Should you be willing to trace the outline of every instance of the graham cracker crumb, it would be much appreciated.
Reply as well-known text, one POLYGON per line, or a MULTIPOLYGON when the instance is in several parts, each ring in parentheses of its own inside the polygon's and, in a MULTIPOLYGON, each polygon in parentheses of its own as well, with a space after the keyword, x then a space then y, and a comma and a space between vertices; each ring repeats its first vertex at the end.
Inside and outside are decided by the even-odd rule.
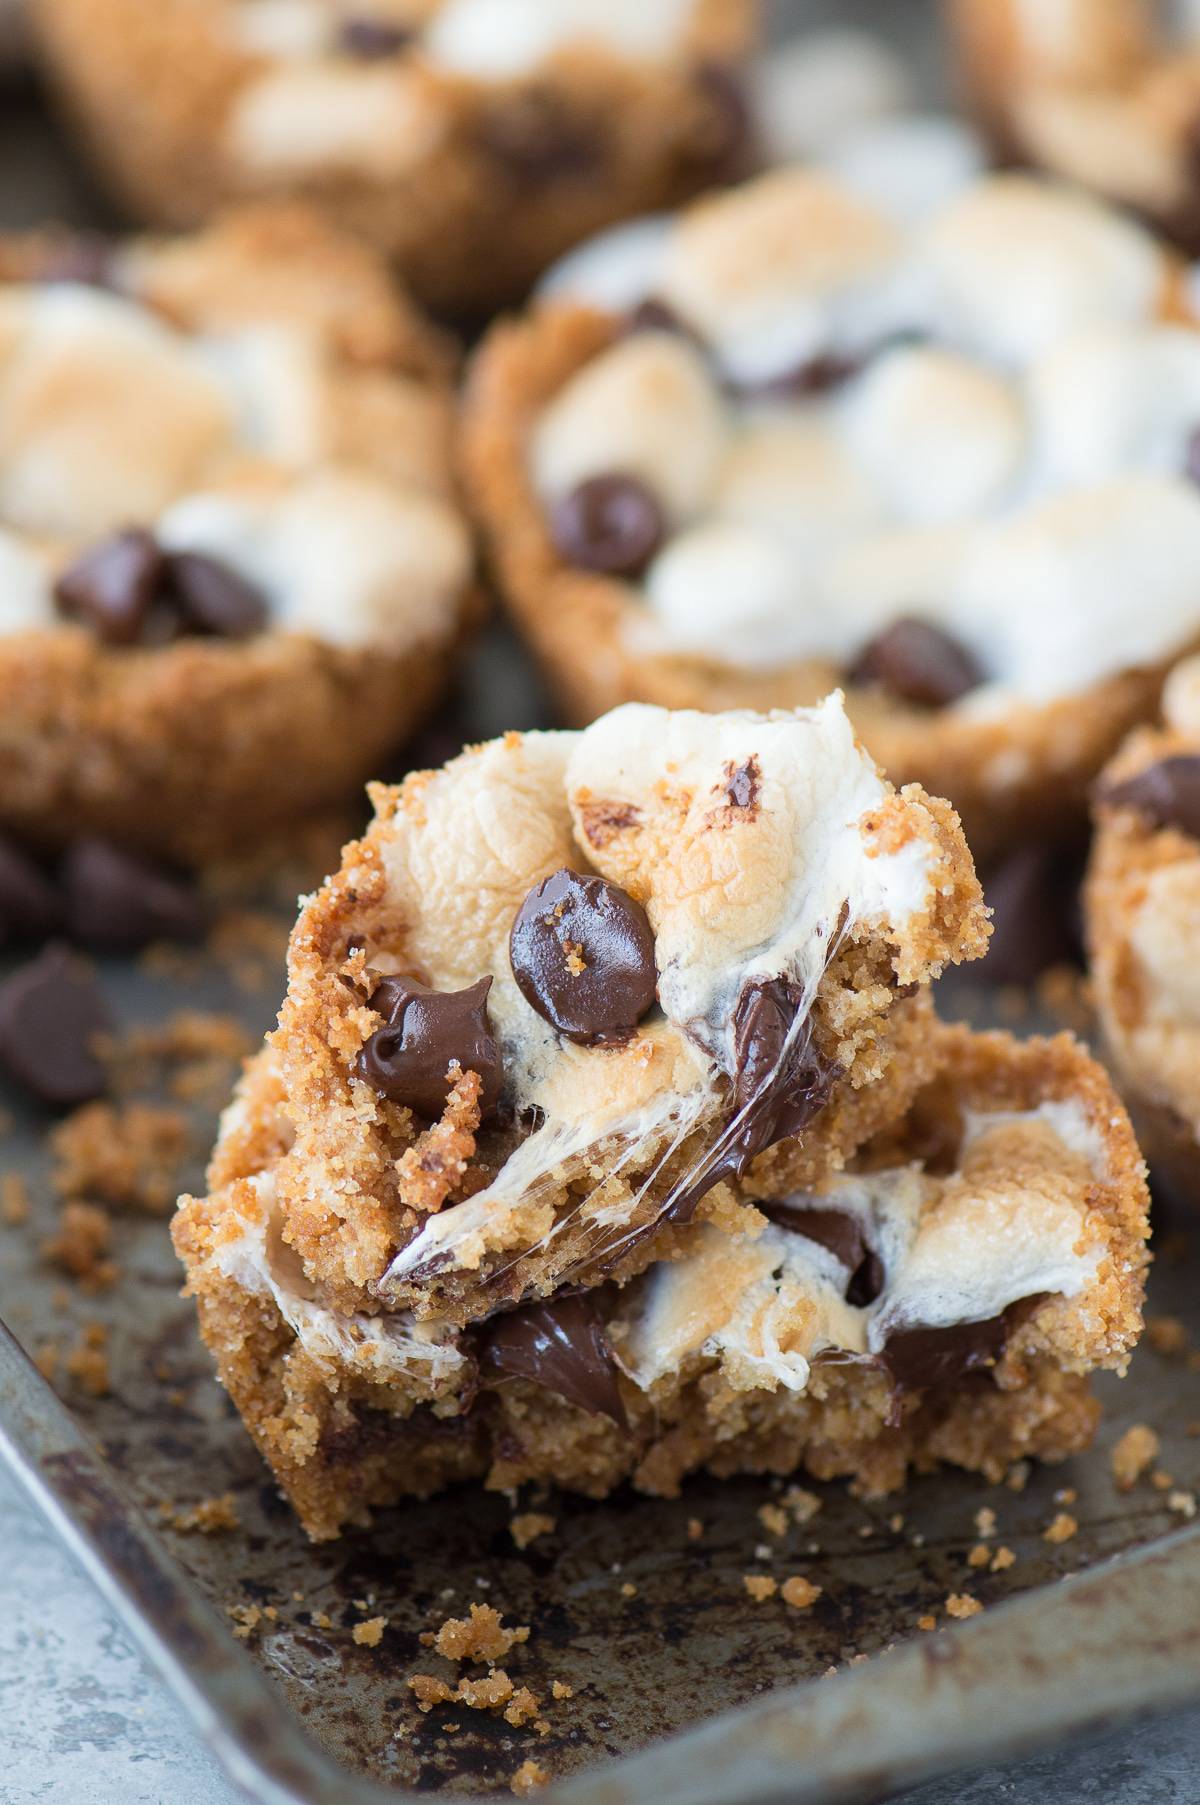
POLYGON ((995 1509, 984 1505, 975 1512, 974 1522, 977 1533, 981 1540, 989 1540, 996 1534, 997 1520, 995 1509))
POLYGON ((357 1645, 374 1648, 379 1645, 388 1622, 385 1616, 376 1616, 352 1626, 352 1639, 357 1645))
POLYGON ((86 1104, 66 1117, 53 1131, 49 1139, 55 1158, 53 1181, 59 1194, 68 1199, 85 1197, 117 1207, 135 1208, 150 1214, 163 1214, 173 1208, 179 1189, 178 1170, 188 1151, 188 1124, 179 1110, 141 1101, 118 1105, 101 1101, 86 1104))
POLYGON ((693 1517, 688 1519, 686 1530, 687 1537, 691 1541, 699 1541, 704 1535, 704 1526, 700 1519, 693 1517))
POLYGON ((551 1776, 548 1771, 529 1757, 514 1774, 510 1783, 510 1790, 517 1796, 527 1796, 534 1791, 548 1784, 551 1776))
POLYGON ((1130 1490, 1141 1476, 1152 1466, 1160 1451, 1160 1437, 1148 1424, 1133 1424, 1119 1439, 1112 1450, 1111 1462, 1114 1479, 1118 1489, 1122 1491, 1130 1490))
POLYGON ((785 1580, 781 1588, 781 1594, 785 1604, 794 1610, 805 1610, 811 1607, 822 1594, 823 1588, 815 1585, 803 1577, 796 1575, 785 1580))
POLYGON ((1188 1520, 1196 1516, 1197 1510, 1197 1501, 1193 1492, 1177 1489, 1169 1493, 1167 1500, 1168 1508, 1188 1520))
POLYGON ((967 1564, 973 1568, 980 1568, 987 1567, 991 1559, 991 1551, 985 1543, 980 1542, 974 1545, 970 1550, 967 1557, 967 1564))
POLYGON ((946 1599, 945 1606, 948 1616, 961 1620, 970 1618, 981 1613, 984 1607, 978 1599, 969 1593, 952 1593, 946 1599))
POLYGON ((556 1519, 546 1514, 537 1512, 526 1512, 516 1516, 510 1521, 509 1530, 516 1545, 522 1552, 539 1537, 553 1533, 556 1527, 556 1519))
POLYGON ((99 1398, 109 1395, 111 1382, 108 1361, 105 1350, 107 1343, 107 1329, 100 1322, 92 1322, 84 1325, 79 1341, 66 1357, 65 1365, 68 1375, 78 1381, 89 1395, 99 1398))
POLYGON ((436 1633, 422 1635, 421 1641, 434 1648, 438 1654, 453 1662, 483 1661, 491 1668, 512 1650, 514 1645, 526 1642, 531 1634, 528 1626, 505 1628, 501 1614, 493 1606, 471 1603, 469 1617, 464 1619, 447 1618, 436 1633))
POLYGON ((197 1533, 208 1535, 232 1531, 238 1527, 239 1519, 233 1492, 225 1493, 203 1500, 192 1506, 179 1509, 164 1499, 159 1508, 163 1522, 178 1533, 197 1533))
POLYGON ((503 1714, 506 1721, 515 1727, 520 1727, 536 1718, 540 1709, 539 1701, 528 1687, 522 1687, 514 1692, 511 1700, 503 1714))
POLYGON ((1053 1544, 1063 1543, 1072 1538, 1077 1532, 1079 1527, 1076 1519, 1068 1512, 1060 1511, 1043 1533, 1043 1540, 1053 1544))
POLYGON ((813 1492, 797 1485, 790 1485, 783 1495, 783 1502, 797 1524, 802 1526, 812 1520, 822 1509, 822 1498, 813 1492))
POLYGON ((996 1551, 991 1563, 991 1571, 995 1573, 1007 1570, 1015 1564, 1017 1556, 1009 1547, 1002 1545, 996 1551))
POLYGON ((924 1614, 917 1619, 917 1628, 922 1631, 927 1632, 935 1630, 937 1626, 936 1617, 931 1614, 924 1614))
POLYGON ((265 1614, 257 1604, 250 1605, 233 1605, 227 1607, 228 1613, 234 1621, 233 1635, 240 1640, 247 1640, 255 1633, 265 1614))
POLYGON ((322 1611, 316 1611, 311 1614, 311 1622, 313 1626, 322 1629, 328 1629, 332 1628, 332 1620, 328 1614, 322 1611))
POLYGON ((20 1226, 27 1222, 31 1208, 28 1188, 23 1178, 18 1173, 10 1172, 0 1177, 0 1217, 8 1226, 20 1226))
POLYGON ((763 1602, 773 1596, 778 1588, 777 1582, 772 1576, 747 1574, 743 1576, 743 1585, 749 1596, 757 1602, 763 1602))
POLYGON ((1150 1482, 1153 1487, 1160 1491, 1168 1491, 1174 1486, 1175 1482, 1171 1474, 1161 1469, 1157 1469, 1151 1473, 1150 1482))
POLYGON ((53 1384, 57 1377, 60 1349, 56 1342, 44 1342, 35 1349, 33 1357, 35 1366, 47 1382, 53 1384))
POLYGON ((71 1276, 85 1292, 96 1292, 113 1285, 120 1271, 115 1262, 107 1257, 111 1249, 112 1225, 107 1213, 100 1205, 72 1201, 63 1208, 56 1233, 42 1244, 43 1258, 71 1276))
POLYGON ((766 1503, 757 1510, 758 1519, 769 1533, 777 1537, 783 1537, 787 1532, 789 1525, 788 1514, 780 1504, 766 1503))
POLYGON ((552 1696, 557 1700, 568 1700, 574 1696, 574 1688, 565 1682, 556 1679, 551 1682, 552 1696))
POLYGON ((1032 1464, 1026 1460, 1015 1462, 1010 1469, 1005 1481, 1007 1488, 1014 1493, 1020 1494, 1026 1489, 1032 1470, 1032 1464))
POLYGON ((629 1581, 622 1583, 620 1590, 621 1596, 628 1599, 631 1599, 637 1596, 638 1589, 636 1585, 629 1581))
POLYGON ((1167 1357, 1176 1357, 1186 1352, 1188 1337, 1186 1327, 1180 1319, 1169 1316, 1156 1316, 1147 1319, 1145 1327, 1146 1338, 1155 1351, 1167 1357))
POLYGON ((437 1704, 448 1702, 455 1696, 453 1688, 442 1678, 425 1674, 419 1674, 409 1677, 407 1684, 414 1694, 419 1707, 424 1713, 437 1704))

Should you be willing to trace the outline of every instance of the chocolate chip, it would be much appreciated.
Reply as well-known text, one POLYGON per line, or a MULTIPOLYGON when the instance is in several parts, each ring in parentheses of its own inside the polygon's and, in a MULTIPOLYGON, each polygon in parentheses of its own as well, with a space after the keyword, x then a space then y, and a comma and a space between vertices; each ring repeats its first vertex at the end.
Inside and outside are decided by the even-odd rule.
POLYGON ((433 1120, 442 1114, 453 1079, 447 1074, 452 1063, 478 1074, 482 1082, 480 1105, 483 1116, 494 1111, 500 1100, 503 1082, 500 1055, 488 1020, 487 1001, 492 982, 490 975, 459 992, 438 992, 407 976, 385 977, 373 992, 369 1005, 386 1019, 388 1025, 374 1033, 361 1049, 356 1062, 356 1074, 381 1094, 433 1120))
POLYGON ((0 984, 0 1066, 42 1102, 59 1107, 74 1106, 99 1096, 105 1088, 105 1074, 94 1049, 96 1040, 109 1026, 108 1012, 95 979, 60 946, 51 946, 0 984))
POLYGON ((481 1372, 525 1379, 554 1392, 593 1415, 606 1415, 625 1430, 629 1426, 617 1383, 617 1367, 605 1327, 590 1294, 559 1296, 498 1317, 483 1343, 480 1359, 481 1372))
POLYGON ((476 129, 476 142, 487 160, 506 173, 514 184, 522 188, 537 188, 569 182, 596 173, 600 160, 600 146, 593 132, 578 119, 560 95, 548 89, 525 88, 506 92, 485 110, 476 129))
POLYGON ((1001 985, 1030 984, 1051 965, 1080 961, 1078 906, 1081 859, 1057 846, 1031 844, 1016 849, 986 875, 984 885, 985 900, 993 911, 993 932, 979 974, 986 983, 1001 985))
POLYGON ((1001 1314, 983 1321, 939 1327, 915 1327, 894 1331, 889 1335, 880 1357, 898 1388, 903 1391, 934 1389, 955 1383, 968 1372, 996 1364, 1005 1351, 1009 1330, 1005 1315, 1001 1314))
POLYGON ((58 930, 62 923, 62 904, 51 881, 33 859, 10 839, 0 836, 0 941, 41 939, 58 930))
POLYGON ((245 638, 262 631, 267 619, 267 604, 260 590, 228 565, 207 555, 193 552, 178 552, 168 558, 168 579, 186 626, 197 633, 232 639, 245 638))
POLYGON ((73 844, 64 858, 61 875, 66 904, 68 932, 77 943, 103 950, 133 950, 158 940, 192 942, 202 938, 206 923, 205 911, 194 887, 155 864, 98 838, 86 837, 73 844))
POLYGON ((1098 790, 1099 800, 1108 807, 1133 810, 1155 828, 1173 827, 1192 837, 1200 839, 1200 756, 1184 754, 1163 759, 1126 779, 1107 784, 1098 790))
POLYGON ((617 885, 597 876, 586 877, 564 867, 550 876, 527 895, 515 919, 510 938, 510 956, 515 980, 532 1008, 570 1041, 585 1045, 607 1044, 627 1039, 656 999, 654 936, 642 906, 617 885))
POLYGON ((412 30, 391 21, 364 15, 346 17, 341 23, 338 35, 338 47, 348 55, 363 60, 376 60, 392 56, 410 44, 413 38, 412 30))
POLYGON ((757 811, 761 789, 761 765, 754 755, 737 767, 731 761, 725 768, 725 791, 730 807, 748 814, 757 811))
POLYGON ((749 984, 740 995, 733 1017, 735 1067, 733 1105, 716 1150, 701 1165, 694 1178, 672 1199, 668 1213, 674 1221, 688 1221, 704 1195, 726 1176, 742 1177, 755 1157, 779 1141, 800 1134, 828 1103, 841 1068, 825 1059, 813 1045, 810 1025, 806 1020, 788 1040, 804 997, 799 987, 782 976, 749 984))
POLYGON ((554 504, 549 521, 553 543, 564 560, 577 567, 606 574, 635 577, 644 570, 664 540, 665 524, 662 510, 653 494, 639 479, 615 473, 588 478, 554 504))
POLYGON ((984 673, 972 654, 940 629, 920 619, 904 617, 882 631, 864 649, 848 677, 855 686, 878 686, 899 699, 930 708, 947 706, 984 682, 984 673))
POLYGON ((65 614, 83 620, 106 644, 131 645, 140 638, 150 607, 164 573, 164 558, 151 534, 140 529, 127 529, 104 539, 87 550, 59 576, 55 586, 55 599, 65 614))
POLYGON ((885 1274, 882 1262, 867 1242, 861 1218, 852 1212, 809 1204, 803 1199, 759 1200, 757 1206, 771 1221, 828 1249, 849 1274, 845 1295, 847 1301, 857 1307, 866 1307, 877 1299, 884 1288, 885 1274))

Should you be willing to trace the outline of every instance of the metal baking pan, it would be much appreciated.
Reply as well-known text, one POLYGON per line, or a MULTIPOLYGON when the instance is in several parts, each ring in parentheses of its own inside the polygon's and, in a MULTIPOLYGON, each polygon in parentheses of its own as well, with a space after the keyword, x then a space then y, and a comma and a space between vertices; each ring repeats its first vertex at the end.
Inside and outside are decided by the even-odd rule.
MULTIPOLYGON (((1146 1344, 1125 1380, 1101 1381, 1107 1418, 1096 1449, 1062 1467, 1036 1469, 1020 1493, 953 1472, 918 1481, 897 1499, 863 1504, 840 1486, 821 1487, 821 1514, 776 1540, 756 1515, 776 1494, 768 1480, 691 1481, 680 1499, 550 1500, 556 1531, 520 1552, 509 1535, 510 1502, 470 1489, 381 1515, 373 1531, 309 1547, 212 1376, 161 1218, 120 1217, 115 1227, 120 1281, 95 1298, 63 1285, 38 1252, 57 1220, 44 1129, 16 1097, 0 1097, 16 1124, 0 1148, 0 1168, 24 1174, 34 1202, 31 1221, 0 1234, 0 1451, 177 1693, 208 1742, 253 1799, 319 1805, 500 1792, 529 1756, 554 1776, 545 1798, 599 1805, 648 1800, 709 1805, 875 1798, 926 1777, 1020 1754, 1200 1698, 1200 1536, 1150 1483, 1117 1493, 1108 1462, 1113 1441, 1130 1422, 1152 1422, 1177 1493, 1200 1492, 1200 1371, 1146 1344), (418 1712, 405 1681, 433 1664, 420 1633, 483 1599, 532 1631, 508 1666, 543 1697, 558 1678, 575 1696, 547 1706, 548 1736, 469 1710, 418 1712), (67 1378, 61 1403, 18 1346, 69 1345, 92 1322, 107 1328, 111 1391, 98 1399, 67 1378), (237 1502, 238 1528, 211 1538, 149 1527, 164 1499, 181 1509, 228 1490, 237 1502), (799 1571, 825 1589, 805 1615, 749 1599, 744 1574, 799 1571), (1016 1564, 996 1574, 967 1566, 978 1509, 989 1506, 1016 1564), (948 1628, 944 1600, 967 1590, 989 1607, 980 1618, 948 1628), (1067 1488, 1079 1532, 1060 1544, 1042 1538, 1067 1488), (229 1608, 259 1605, 265 1612, 246 1642, 234 1640, 229 1608), (389 1620, 379 1647, 358 1647, 351 1630, 367 1614, 389 1620)), ((100 216, 31 97, 0 96, 0 221, 20 225, 51 214, 88 224, 100 216)), ((274 970, 249 994, 215 960, 173 977, 110 962, 102 976, 123 1027, 155 1021, 183 1006, 235 1012, 255 1037, 271 1022, 282 979, 274 970)), ((497 628, 474 657, 447 731, 475 737, 544 720, 541 701, 513 644, 497 628)), ((1176 1224, 1152 1274, 1150 1312, 1177 1317, 1200 1347, 1196 1230, 1176 1224)), ((912 34, 930 9, 895 4, 823 7, 826 19, 871 16, 912 34)), ((214 1113, 197 1105, 190 1185, 199 1185, 214 1113)), ((961 988, 948 1003, 982 1023, 995 1013, 982 995, 961 988)), ((925 63, 929 32, 910 40, 925 63)))

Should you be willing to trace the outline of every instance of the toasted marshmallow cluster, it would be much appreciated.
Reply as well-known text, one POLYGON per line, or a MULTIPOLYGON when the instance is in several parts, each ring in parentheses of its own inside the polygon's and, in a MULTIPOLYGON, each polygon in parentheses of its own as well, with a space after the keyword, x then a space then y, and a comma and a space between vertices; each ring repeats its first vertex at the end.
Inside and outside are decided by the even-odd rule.
POLYGON ((501 83, 525 78, 563 55, 609 54, 634 62, 665 62, 684 54, 699 7, 693 0, 475 0, 423 0, 358 9, 343 8, 326 0, 236 0, 228 16, 239 47, 268 61, 238 96, 228 126, 229 146, 240 162, 262 174, 293 177, 339 165, 384 179, 404 174, 437 148, 448 118, 430 93, 424 72, 485 83, 501 83))
POLYGON ((627 632, 637 650, 680 653, 752 671, 812 659, 849 669, 875 635, 903 616, 928 621, 972 654, 984 681, 954 705, 982 713, 1084 691, 1112 673, 1164 661, 1200 634, 1200 487, 1194 474, 1200 419, 1200 331, 1170 298, 1169 262, 1148 232, 1089 198, 1034 179, 1003 175, 976 182, 930 211, 891 206, 821 172, 785 168, 665 221, 640 222, 574 254, 548 283, 548 297, 625 312, 648 300, 662 305, 572 376, 544 408, 529 441, 531 479, 550 517, 582 481, 615 473, 633 477, 656 498, 665 526, 659 549, 631 582, 627 632))
POLYGON ((346 396, 338 363, 323 336, 292 322, 188 333, 133 297, 71 281, 0 289, 0 633, 34 630, 55 625, 54 578, 78 551, 131 524, 151 530, 164 550, 213 556, 255 586, 265 600, 269 626, 349 648, 409 643, 443 627, 469 579, 469 536, 450 499, 446 451, 423 384, 396 374, 390 397, 425 450, 414 454, 406 480, 390 480, 346 441, 346 396))
MULTIPOLYGON (((390 901, 409 926, 404 955, 440 990, 455 991, 490 975, 489 1018, 502 1054, 508 1101, 519 1118, 537 1123, 486 1188, 437 1216, 397 1256, 387 1277, 401 1282, 436 1254, 443 1262, 477 1265, 484 1230, 496 1236, 505 1213, 523 1206, 544 1178, 605 1143, 617 1157, 715 1119, 735 1069, 733 1016, 748 985, 783 976, 800 995, 795 1032, 801 1032, 829 959, 846 935, 867 927, 892 943, 901 982, 918 975, 907 950, 946 876, 933 822, 918 811, 885 832, 882 815, 891 792, 856 740, 837 696, 816 709, 779 717, 735 713, 714 717, 633 704, 617 710, 581 733, 537 733, 496 741, 467 753, 424 783, 413 806, 398 813, 383 842, 390 901), (659 1005, 623 1044, 594 1048, 566 1041, 529 1002, 513 975, 508 942, 517 911, 532 888, 563 865, 613 881, 642 905, 654 933, 659 1005), (463 841, 463 817, 475 822, 478 837, 463 841)), ((368 950, 374 968, 387 969, 387 951, 368 950)))

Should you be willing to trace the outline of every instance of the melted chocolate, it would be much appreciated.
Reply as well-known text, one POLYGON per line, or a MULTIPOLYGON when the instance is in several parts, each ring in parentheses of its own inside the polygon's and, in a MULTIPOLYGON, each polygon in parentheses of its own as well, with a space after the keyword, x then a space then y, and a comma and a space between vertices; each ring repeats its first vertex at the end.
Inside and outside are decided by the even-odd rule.
POLYGON ((1132 809, 1156 828, 1173 827, 1194 838, 1200 839, 1200 755, 1177 755, 1156 763, 1128 778, 1102 787, 1099 792, 1099 800, 1110 807, 1132 809))
POLYGON ((757 1206, 771 1221, 828 1249, 850 1274, 845 1293, 846 1301, 857 1307, 865 1307, 876 1300, 883 1290, 885 1279, 883 1264, 866 1239, 861 1218, 851 1212, 828 1207, 811 1207, 785 1199, 758 1201, 757 1206))
POLYGON ((479 1357, 482 1376, 523 1378, 554 1392, 590 1414, 607 1416, 625 1430, 629 1425, 616 1380, 617 1370, 607 1332, 590 1294, 561 1295, 498 1317, 486 1334, 479 1357))
POLYGON ((385 977, 373 992, 369 1005, 387 1018, 387 1026, 375 1032, 359 1051, 355 1072, 378 1092, 434 1120, 442 1114, 450 1087, 449 1068, 455 1061, 463 1071, 475 1071, 481 1079, 480 1108, 485 1117, 496 1109, 501 1098, 503 1078, 500 1056, 487 1016, 487 1000, 492 981, 489 975, 461 992, 437 993, 409 976, 385 977))
POLYGON ((1003 1312, 985 1320, 937 1327, 915 1326, 892 1331, 878 1359, 893 1381, 893 1400, 888 1422, 893 1426, 900 1421, 900 1402, 906 1393, 942 1390, 958 1383, 965 1375, 993 1368, 1002 1358, 1014 1328, 1047 1297, 1043 1292, 1012 1303, 1003 1312))
POLYGON ((914 617, 902 617, 881 631, 865 647, 849 673, 849 682, 855 686, 878 687, 896 698, 924 708, 940 708, 955 702, 985 681, 983 670, 971 652, 935 625, 914 617))

